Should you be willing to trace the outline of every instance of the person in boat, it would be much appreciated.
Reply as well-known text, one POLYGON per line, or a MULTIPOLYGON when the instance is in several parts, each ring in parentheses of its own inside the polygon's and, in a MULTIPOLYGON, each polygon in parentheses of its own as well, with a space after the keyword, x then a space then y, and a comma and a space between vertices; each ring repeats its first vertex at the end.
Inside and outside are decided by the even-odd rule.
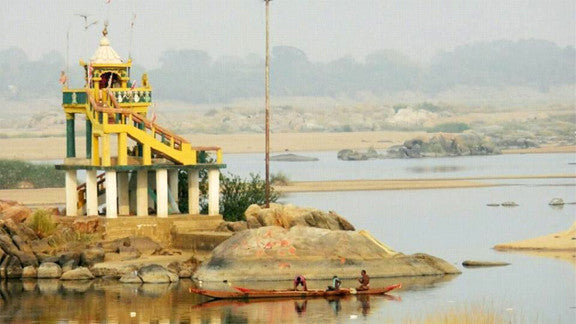
POLYGON ((307 285, 305 277, 303 275, 299 275, 295 277, 293 285, 293 289, 294 291, 298 290, 298 286, 302 286, 304 291, 307 291, 307 285))
POLYGON ((360 286, 356 289, 360 291, 363 290, 369 290, 369 286, 370 278, 367 274, 365 269, 361 271, 361 277, 357 280, 360 282, 360 286))
POLYGON ((332 285, 328 286, 328 291, 330 291, 339 290, 342 282, 341 281, 338 277, 337 275, 334 275, 332 279, 332 285))

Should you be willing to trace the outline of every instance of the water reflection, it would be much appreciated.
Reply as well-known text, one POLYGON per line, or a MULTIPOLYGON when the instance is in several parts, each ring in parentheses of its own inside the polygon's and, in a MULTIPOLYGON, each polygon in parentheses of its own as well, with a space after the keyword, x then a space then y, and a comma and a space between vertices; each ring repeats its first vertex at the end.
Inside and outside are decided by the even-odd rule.
MULTIPOLYGON (((188 288, 196 284, 190 280, 182 280, 178 283, 166 284, 123 284, 115 280, 99 279, 88 281, 61 281, 53 279, 29 280, 6 280, 0 282, 0 322, 49 322, 67 321, 123 323, 157 322, 222 323, 285 322, 318 321, 336 322, 351 316, 363 316, 370 318, 374 311, 383 307, 389 302, 401 302, 402 290, 391 295, 373 296, 349 296, 325 298, 295 299, 211 300, 205 297, 187 292, 188 288)), ((408 290, 434 287, 454 277, 431 276, 372 280, 374 287, 384 286, 399 282, 408 290)), ((289 281, 284 282, 242 283, 247 286, 285 287, 289 281)), ((325 280, 310 280, 311 289, 318 289, 325 286, 325 280)), ((343 279, 350 286, 355 279, 343 279)))

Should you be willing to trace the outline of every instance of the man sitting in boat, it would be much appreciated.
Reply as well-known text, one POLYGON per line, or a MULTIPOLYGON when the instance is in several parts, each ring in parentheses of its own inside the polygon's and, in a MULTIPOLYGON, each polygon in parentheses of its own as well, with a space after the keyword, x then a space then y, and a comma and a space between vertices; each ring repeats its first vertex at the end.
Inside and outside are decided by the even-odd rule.
POLYGON ((305 292, 306 290, 307 292, 307 286, 305 277, 302 275, 298 275, 294 280, 293 290, 295 291, 298 290, 298 286, 302 285, 305 292))
POLYGON ((332 281, 332 285, 330 286, 328 286, 328 291, 330 291, 339 290, 341 285, 341 281, 336 274, 335 276, 334 274, 332 281))
POLYGON ((359 291, 364 290, 369 290, 369 286, 370 278, 367 274, 365 270, 362 270, 361 273, 361 277, 357 280, 360 282, 360 286, 356 289, 359 291))

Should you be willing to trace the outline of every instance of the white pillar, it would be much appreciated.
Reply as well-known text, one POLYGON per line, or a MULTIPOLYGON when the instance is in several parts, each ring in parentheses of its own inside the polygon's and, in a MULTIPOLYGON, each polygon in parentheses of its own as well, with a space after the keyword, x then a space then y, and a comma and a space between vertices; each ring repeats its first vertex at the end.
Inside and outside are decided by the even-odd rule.
POLYGON ((77 182, 77 174, 76 170, 66 170, 65 175, 66 204, 66 216, 78 216, 78 206, 77 208, 78 203, 77 182))
POLYGON ((168 171, 168 182, 170 193, 177 205, 178 203, 178 177, 179 171, 177 170, 172 170, 168 171))
POLYGON ((117 176, 118 180, 118 211, 119 215, 130 215, 129 202, 129 191, 128 178, 129 172, 119 172, 117 176))
POLYGON ((208 215, 214 215, 219 214, 219 194, 220 190, 219 185, 219 169, 209 169, 208 172, 208 215))
POLYGON ((117 212, 117 186, 116 171, 112 170, 106 170, 105 173, 106 202, 106 218, 116 218, 118 213, 117 212))
POLYGON ((200 213, 200 209, 199 202, 200 198, 199 177, 199 171, 196 169, 188 169, 188 200, 189 214, 195 215, 200 213))
POLYGON ((148 216, 148 170, 137 170, 137 188, 136 192, 137 198, 137 210, 136 212, 137 216, 148 216))
POLYGON ((157 217, 168 217, 168 174, 167 169, 156 169, 156 199, 157 213, 157 217))
POLYGON ((86 216, 98 216, 98 209, 97 174, 97 170, 87 170, 86 173, 86 216))

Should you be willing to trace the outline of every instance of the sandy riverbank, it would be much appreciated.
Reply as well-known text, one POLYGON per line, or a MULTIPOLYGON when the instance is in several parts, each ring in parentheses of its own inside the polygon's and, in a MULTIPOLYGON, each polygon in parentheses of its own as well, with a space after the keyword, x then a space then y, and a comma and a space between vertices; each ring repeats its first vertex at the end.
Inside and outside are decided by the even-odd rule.
POLYGON ((569 230, 529 239, 507 243, 499 244, 493 247, 495 250, 511 252, 520 252, 533 255, 556 258, 568 261, 576 266, 576 221, 569 230))
MULTIPOLYGON (((417 132, 358 132, 336 133, 289 133, 271 134, 270 147, 272 153, 279 153, 287 151, 299 152, 314 151, 338 151, 342 149, 348 149, 365 150, 372 147, 379 151, 394 145, 402 143, 406 140, 418 137, 427 138, 434 135, 433 133, 417 132)), ((66 141, 64 137, 41 137, 39 138, 0 138, 0 159, 43 160, 62 160, 66 153, 66 141)), ((191 135, 183 135, 194 146, 220 146, 224 153, 251 153, 264 152, 265 144, 264 134, 232 134, 216 135, 198 134, 191 135)), ((576 146, 546 146, 546 147, 517 150, 504 150, 504 154, 545 153, 576 153, 576 146)), ((84 140, 76 140, 76 150, 79 156, 83 156, 85 149, 84 140)), ((116 148, 114 141, 110 145, 113 152, 116 148)))

